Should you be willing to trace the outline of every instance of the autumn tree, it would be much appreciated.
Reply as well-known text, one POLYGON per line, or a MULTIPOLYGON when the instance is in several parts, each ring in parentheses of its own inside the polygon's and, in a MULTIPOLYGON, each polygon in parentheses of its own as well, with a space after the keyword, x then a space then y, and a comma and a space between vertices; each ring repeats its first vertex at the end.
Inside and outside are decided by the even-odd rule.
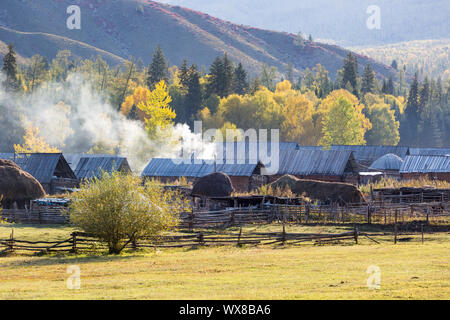
POLYGON ((61 151, 51 146, 46 142, 44 140, 39 134, 39 129, 33 127, 29 125, 26 130, 24 138, 24 145, 17 145, 19 144, 14 145, 15 153, 60 153, 61 151))
POLYGON ((400 139, 399 130, 399 121, 396 120, 394 110, 392 110, 388 104, 382 103, 377 103, 365 108, 367 109, 365 113, 372 124, 372 128, 366 132, 365 136, 366 140, 369 145, 397 145, 400 139))
POLYGON ((366 127, 361 120, 357 110, 348 98, 340 97, 335 101, 326 115, 323 122, 323 136, 320 142, 321 145, 328 147, 333 144, 346 145, 365 145, 366 143, 364 136, 366 131, 372 126, 366 127))
POLYGON ((158 133, 168 128, 173 125, 173 121, 177 115, 169 105, 172 100, 167 90, 167 86, 163 80, 156 84, 155 89, 150 94, 146 101, 140 103, 136 106, 145 113, 145 128, 150 138, 157 138, 158 133))
POLYGON ((27 84, 31 92, 35 87, 41 83, 46 80, 46 76, 48 71, 48 61, 43 57, 39 55, 34 55, 31 59, 30 63, 26 71, 27 84))

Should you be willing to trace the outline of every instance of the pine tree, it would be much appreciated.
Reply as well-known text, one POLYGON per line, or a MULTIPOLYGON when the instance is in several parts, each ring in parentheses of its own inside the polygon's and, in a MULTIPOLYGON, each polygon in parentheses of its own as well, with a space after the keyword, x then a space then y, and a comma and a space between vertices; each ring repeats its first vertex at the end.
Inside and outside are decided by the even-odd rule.
POLYGON ((197 112, 201 110, 202 102, 202 91, 200 83, 200 75, 197 69, 197 65, 192 65, 188 71, 188 89, 185 100, 184 106, 187 113, 191 115, 191 121, 193 121, 197 114, 197 112))
POLYGON ((166 60, 162 50, 159 44, 153 56, 152 61, 148 68, 147 85, 150 89, 154 89, 156 84, 163 80, 167 83, 169 79, 168 76, 166 60))
POLYGON ((3 61, 3 67, 2 69, 6 76, 6 78, 3 84, 7 90, 17 90, 19 87, 19 82, 17 78, 17 68, 16 55, 13 44, 11 43, 8 47, 8 53, 4 56, 3 61))
POLYGON ((394 59, 391 64, 392 68, 395 68, 393 69, 398 70, 398 64, 396 60, 394 59))
POLYGON ((393 95, 395 90, 394 83, 392 77, 393 76, 390 76, 388 81, 387 84, 387 94, 392 95, 393 95))
POLYGON ((221 58, 220 57, 216 57, 210 67, 209 78, 209 80, 207 86, 207 95, 209 96, 213 94, 217 94, 219 96, 222 91, 223 83, 223 62, 221 58))
POLYGON ((247 73, 241 63, 239 63, 237 67, 236 67, 234 71, 233 86, 233 92, 237 94, 242 95, 246 93, 248 89, 249 86, 247 78, 247 73))
POLYGON ((353 88, 352 93, 359 97, 358 91, 357 89, 358 67, 357 58, 350 51, 344 61, 343 72, 343 84, 344 88, 349 88, 348 84, 353 88))
POLYGON ((289 62, 286 67, 286 80, 288 80, 292 85, 294 82, 294 71, 293 64, 290 62, 289 62))
POLYGON ((216 58, 210 67, 209 80, 207 87, 207 95, 209 96, 215 94, 221 97, 225 97, 232 93, 234 73, 234 66, 231 60, 229 59, 226 53, 223 58, 217 57, 216 58))
POLYGON ((419 120, 420 115, 419 112, 420 108, 419 101, 419 91, 418 74, 416 73, 413 80, 412 84, 411 84, 403 120, 401 123, 401 143, 405 145, 417 145, 417 140, 419 120))
POLYGON ((375 91, 375 74, 370 64, 367 64, 363 72, 362 78, 361 93, 364 95, 368 93, 374 93, 375 91))
POLYGON ((223 90, 220 95, 221 97, 225 97, 232 93, 233 80, 234 76, 234 71, 235 69, 233 63, 228 57, 227 53, 224 54, 223 61, 223 90))
POLYGON ((189 82, 188 75, 188 70, 187 61, 185 58, 182 62, 182 63, 179 70, 179 76, 180 82, 181 84, 184 89, 187 89, 188 85, 188 80, 189 82))

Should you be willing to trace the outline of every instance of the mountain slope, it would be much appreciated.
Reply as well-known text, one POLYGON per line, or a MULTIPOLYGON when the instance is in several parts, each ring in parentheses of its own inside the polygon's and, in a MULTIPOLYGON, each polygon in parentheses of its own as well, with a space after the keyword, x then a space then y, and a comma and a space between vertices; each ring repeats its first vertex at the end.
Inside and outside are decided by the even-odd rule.
MULTIPOLYGON (((328 69, 332 78, 341 66, 348 51, 339 47, 318 43, 310 43, 304 49, 294 45, 295 36, 291 34, 265 30, 233 24, 196 11, 176 6, 171 6, 151 1, 138 0, 94 1, 80 1, 82 26, 80 30, 69 30, 66 26, 66 8, 73 4, 73 0, 23 0, 21 1, 9 1, 0 11, 0 24, 12 30, 1 28, 0 33, 0 40, 17 43, 17 52, 26 57, 37 52, 52 59, 57 50, 66 47, 78 50, 81 57, 89 57, 102 50, 115 56, 127 59, 131 57, 141 58, 145 63, 149 63, 156 46, 160 44, 171 64, 180 64, 183 58, 202 66, 209 66, 216 56, 226 52, 235 61, 240 61, 253 73, 259 72, 262 63, 278 67, 282 73, 287 63, 291 62, 298 71, 307 67, 311 68, 320 63, 328 69), (35 32, 24 35, 19 32, 35 32)), ((363 56, 359 56, 360 68, 370 62, 379 76, 387 76, 395 72, 392 68, 363 56)))
POLYGON ((206 12, 217 17, 239 23, 267 29, 287 31, 295 33, 301 31, 307 34, 311 34, 316 38, 331 39, 344 46, 367 45, 377 45, 404 41, 447 38, 450 33, 450 2, 446 0, 350 0, 278 0, 274 6, 274 0, 158 0, 162 2, 182 6, 206 12), (376 5, 380 7, 381 12, 381 30, 369 30, 366 26, 366 21, 369 16, 366 9, 371 5, 376 5))
POLYGON ((434 78, 441 77, 444 79, 450 78, 450 39, 444 39, 442 40, 422 40, 403 42, 381 46, 369 47, 352 47, 351 49, 362 54, 369 56, 385 63, 390 63, 395 59, 401 67, 405 64, 407 72, 413 74, 417 69, 423 73, 434 78))

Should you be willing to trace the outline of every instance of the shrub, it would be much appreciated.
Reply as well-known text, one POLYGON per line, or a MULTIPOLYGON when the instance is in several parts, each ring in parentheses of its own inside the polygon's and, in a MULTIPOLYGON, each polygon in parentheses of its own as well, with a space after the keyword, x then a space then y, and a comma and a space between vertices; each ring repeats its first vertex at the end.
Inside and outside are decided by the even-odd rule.
POLYGON ((143 185, 139 177, 122 173, 104 173, 100 179, 93 179, 82 183, 79 191, 72 194, 69 209, 70 219, 73 224, 89 234, 93 234, 107 243, 111 254, 119 254, 127 244, 148 237, 156 237, 162 232, 174 228, 178 223, 179 213, 186 207, 187 203, 177 191, 165 191, 153 181, 148 181, 143 185))

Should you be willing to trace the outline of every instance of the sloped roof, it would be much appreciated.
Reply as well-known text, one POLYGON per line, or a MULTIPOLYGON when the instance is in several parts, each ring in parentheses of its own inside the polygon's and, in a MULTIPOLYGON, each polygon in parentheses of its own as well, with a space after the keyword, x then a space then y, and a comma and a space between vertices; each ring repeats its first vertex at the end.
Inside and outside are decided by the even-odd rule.
POLYGON ((130 172, 131 169, 126 158, 124 157, 117 157, 108 156, 104 157, 85 157, 80 159, 76 169, 75 174, 78 179, 90 179, 96 177, 100 177, 103 172, 111 173, 115 171, 126 171, 130 172))
POLYGON ((412 155, 450 155, 450 148, 410 148, 410 150, 409 154, 412 155))
POLYGON ((345 151, 353 151, 355 158, 357 162, 366 162, 371 163, 378 159, 384 155, 389 154, 394 154, 398 156, 403 159, 409 154, 409 147, 397 146, 363 146, 355 145, 357 146, 343 145, 334 145, 330 147, 330 150, 345 151))
POLYGON ((371 170, 400 170, 401 167, 404 161, 398 156, 394 154, 386 154, 373 162, 370 167, 371 170))
POLYGON ((30 174, 38 180, 42 184, 44 183, 49 184, 54 176, 64 178, 76 179, 76 176, 61 153, 34 153, 32 154, 20 154, 16 155, 15 161, 22 169, 30 174))
POLYGON ((75 171, 81 158, 96 158, 101 157, 99 158, 106 157, 117 157, 117 155, 97 154, 84 154, 82 153, 72 154, 65 153, 63 154, 66 160, 72 169, 73 170, 75 171))
POLYGON ((148 177, 190 177, 195 178, 202 177, 215 172, 222 172, 230 176, 251 176, 260 164, 217 164, 214 166, 214 160, 205 160, 187 161, 184 159, 173 159, 153 158, 143 171, 141 176, 148 177))
POLYGON ((14 160, 14 153, 0 153, 0 159, 14 160))
POLYGON ((401 165, 400 173, 431 173, 446 172, 450 172, 450 156, 441 156, 413 155, 411 156, 407 156, 404 161, 402 167, 401 165))
MULTIPOLYGON (((265 159, 263 156, 268 156, 272 155, 272 146, 271 142, 247 142, 233 142, 215 143, 215 152, 218 163, 222 162, 245 163, 254 164, 265 159)), ((278 152, 285 150, 295 150, 299 148, 298 144, 294 142, 280 142, 273 145, 274 147, 278 147, 278 152)))
POLYGON ((314 149, 299 150, 285 150, 280 152, 280 160, 278 174, 305 175, 331 175, 338 176, 342 175, 347 171, 357 172, 357 165, 355 160, 351 151, 322 150, 314 149))

